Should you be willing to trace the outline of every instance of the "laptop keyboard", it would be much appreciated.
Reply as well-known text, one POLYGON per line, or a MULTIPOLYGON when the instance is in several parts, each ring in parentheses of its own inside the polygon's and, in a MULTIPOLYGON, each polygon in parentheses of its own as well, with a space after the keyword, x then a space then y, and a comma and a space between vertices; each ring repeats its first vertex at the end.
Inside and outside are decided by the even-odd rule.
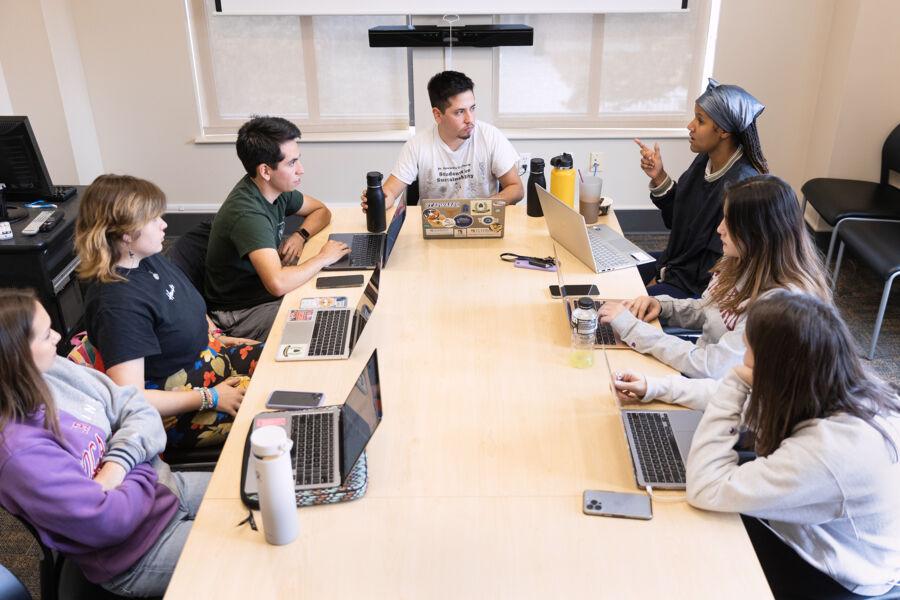
POLYGON ((378 235, 354 235, 352 239, 350 258, 351 265, 377 265, 382 244, 382 236, 378 235))
POLYGON ((676 441, 669 422, 668 416, 662 413, 646 412, 629 412, 627 416, 636 446, 635 450, 640 457, 640 467, 645 481, 649 483, 686 483, 685 468, 677 447, 676 441))
POLYGON ((607 243, 589 234, 589 239, 593 256, 597 265, 599 270, 609 270, 625 266, 632 266, 634 262, 624 257, 621 253, 610 248, 607 243))
POLYGON ((333 412, 318 412, 306 414, 293 415, 291 437, 294 444, 292 456, 292 465, 295 475, 295 481, 298 486, 305 485, 326 484, 332 481, 335 462, 333 433, 334 421, 337 415, 333 412))
POLYGON ((616 340, 614 332, 610 324, 598 323, 598 327, 596 337, 596 344, 611 346, 616 345, 616 340))
POLYGON ((316 313, 316 318, 308 352, 308 356, 334 356, 343 354, 350 314, 350 309, 341 310, 321 310, 316 313))

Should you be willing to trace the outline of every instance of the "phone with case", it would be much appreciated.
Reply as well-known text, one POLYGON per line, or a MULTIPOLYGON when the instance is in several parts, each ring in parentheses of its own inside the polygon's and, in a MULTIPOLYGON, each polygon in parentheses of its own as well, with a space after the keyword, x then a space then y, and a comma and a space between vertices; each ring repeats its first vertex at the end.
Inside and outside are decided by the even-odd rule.
POLYGON ((642 493, 627 493, 590 490, 585 490, 583 497, 583 511, 586 515, 648 520, 652 519, 652 506, 650 497, 642 493))

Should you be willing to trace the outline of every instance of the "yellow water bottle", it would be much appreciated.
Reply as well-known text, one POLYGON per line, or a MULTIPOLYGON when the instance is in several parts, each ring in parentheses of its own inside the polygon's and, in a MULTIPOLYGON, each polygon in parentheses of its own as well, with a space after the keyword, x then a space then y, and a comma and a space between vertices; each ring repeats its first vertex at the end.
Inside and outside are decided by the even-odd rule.
POLYGON ((573 168, 573 160, 571 154, 564 153, 551 159, 550 163, 552 167, 551 173, 550 190, 551 194, 574 209, 575 189, 575 171, 573 168))

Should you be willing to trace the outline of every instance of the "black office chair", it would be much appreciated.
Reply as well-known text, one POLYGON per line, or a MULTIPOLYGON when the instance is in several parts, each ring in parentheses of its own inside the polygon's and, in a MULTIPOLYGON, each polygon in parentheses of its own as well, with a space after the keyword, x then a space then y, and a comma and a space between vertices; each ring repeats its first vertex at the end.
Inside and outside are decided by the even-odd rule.
POLYGON ((882 155, 881 175, 879 183, 865 181, 829 178, 817 178, 807 181, 801 189, 803 196, 802 208, 805 212, 807 200, 827 224, 834 228, 829 244, 825 265, 829 266, 838 235, 847 220, 900 220, 900 190, 889 184, 890 171, 900 172, 900 124, 888 136, 883 146, 882 155))
POLYGON ((32 596, 19 578, 4 566, 0 564, 0 600, 32 600, 32 596))
POLYGON ((180 237, 168 250, 166 254, 168 259, 182 270, 200 294, 204 296, 205 263, 207 252, 207 248, 212 226, 212 220, 205 220, 180 237))
POLYGON ((840 244, 832 280, 835 288, 842 262, 845 246, 849 246, 861 260, 885 280, 885 282, 872 336, 872 340, 868 356, 869 360, 874 358, 875 351, 893 281, 900 273, 900 221, 852 221, 843 225, 840 232, 840 244))
MULTIPOLYGON (((41 552, 41 558, 39 563, 41 600, 120 600, 124 597, 112 593, 86 579, 78 566, 73 562, 44 544, 34 527, 28 522, 18 516, 13 515, 32 536, 37 544, 41 552)), ((25 598, 30 598, 27 589, 25 598)), ((4 600, 6 596, 0 596, 4 600)))

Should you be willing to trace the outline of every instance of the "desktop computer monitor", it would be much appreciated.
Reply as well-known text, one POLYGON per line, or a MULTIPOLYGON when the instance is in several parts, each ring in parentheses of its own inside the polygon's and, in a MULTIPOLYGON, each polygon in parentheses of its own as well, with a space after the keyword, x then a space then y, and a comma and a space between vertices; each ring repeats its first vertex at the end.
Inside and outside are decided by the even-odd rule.
POLYGON ((5 200, 31 200, 49 194, 52 188, 52 183, 29 121, 27 116, 0 116, 0 184, 4 184, 6 189, 0 192, 0 220, 18 220, 27 216, 27 211, 16 208, 7 208, 5 200))

